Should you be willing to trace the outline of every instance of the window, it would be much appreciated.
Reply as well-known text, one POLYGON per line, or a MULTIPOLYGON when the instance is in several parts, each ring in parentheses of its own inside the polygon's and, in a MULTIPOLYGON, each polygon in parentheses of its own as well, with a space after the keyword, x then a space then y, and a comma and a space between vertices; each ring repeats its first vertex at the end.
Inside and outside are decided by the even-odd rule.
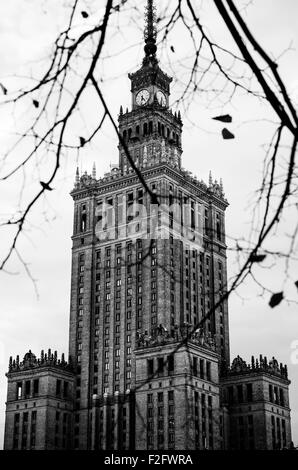
POLYGON ((204 367, 204 360, 202 359, 200 359, 200 378, 204 379, 205 378, 204 367))
POLYGON ((152 359, 148 359, 147 362, 147 369, 148 377, 152 376, 154 373, 154 360, 152 359))
POLYGON ((273 388, 271 384, 269 384, 269 401, 273 403, 274 403, 273 392, 273 388))
POLYGON ((197 357, 193 357, 193 375, 197 376, 198 372, 198 362, 197 357))
POLYGON ((211 381, 211 364, 208 360, 206 363, 206 376, 208 381, 211 381))
POLYGON ((169 355, 168 358, 168 374, 172 374, 174 371, 174 357, 173 355, 169 355))
POLYGON ((278 387, 274 387, 274 403, 279 404, 279 400, 278 387))
POLYGON ((65 381, 64 382, 63 393, 63 397, 66 398, 68 397, 69 385, 69 383, 65 381))
POLYGON ((229 386, 227 390, 228 392, 228 402, 229 404, 233 404, 234 402, 234 391, 233 386, 229 386))
POLYGON ((221 220, 220 215, 218 212, 216 215, 216 231, 217 239, 220 240, 221 240, 221 220))
POLYGON ((248 415, 248 424, 249 426, 253 426, 253 415, 248 415))
POLYGON ((280 388, 280 404, 281 406, 285 406, 284 396, 284 392, 283 389, 280 388))
POLYGON ((17 385, 17 399, 21 399, 22 397, 22 382, 18 382, 17 385))
POLYGON ((26 381, 25 384, 25 396, 26 398, 30 397, 31 382, 30 381, 26 381))
POLYGON ((161 375, 163 374, 164 366, 164 362, 163 358, 158 358, 158 374, 161 375))
POLYGON ((39 379, 34 379, 33 384, 33 396, 37 396, 39 393, 39 379))
POLYGON ((60 396, 61 392, 61 380, 57 379, 56 384, 56 396, 60 396))
POLYGON ((238 403, 242 403, 243 401, 243 389, 242 385, 238 385, 237 387, 237 391, 238 403))
POLYGON ((250 383, 246 384, 247 394, 247 400, 248 402, 252 402, 253 400, 253 390, 252 385, 253 384, 250 383))

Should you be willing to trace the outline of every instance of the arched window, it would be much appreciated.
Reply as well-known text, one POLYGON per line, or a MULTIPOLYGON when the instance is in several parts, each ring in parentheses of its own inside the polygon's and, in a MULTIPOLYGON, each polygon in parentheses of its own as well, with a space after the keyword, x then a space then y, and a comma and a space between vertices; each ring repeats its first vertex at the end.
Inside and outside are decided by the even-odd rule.
POLYGON ((82 232, 86 231, 87 227, 87 215, 85 212, 81 214, 80 227, 80 231, 82 232))
POLYGON ((140 128, 138 124, 136 127, 136 134, 139 134, 140 132, 140 128))
POLYGON ((158 124, 158 134, 161 135, 161 126, 159 121, 158 124))
POLYGON ((171 129, 167 128, 167 137, 169 140, 170 136, 170 130, 171 129))
POLYGON ((153 123, 151 120, 149 123, 149 134, 152 134, 153 132, 153 123))
POLYGON ((147 123, 144 123, 143 128, 143 134, 144 136, 147 135, 148 131, 148 128, 147 123))
POLYGON ((130 139, 131 138, 132 130, 130 127, 128 130, 128 139, 130 139))
POLYGON ((162 123, 161 129, 163 138, 165 135, 165 128, 163 124, 162 123))

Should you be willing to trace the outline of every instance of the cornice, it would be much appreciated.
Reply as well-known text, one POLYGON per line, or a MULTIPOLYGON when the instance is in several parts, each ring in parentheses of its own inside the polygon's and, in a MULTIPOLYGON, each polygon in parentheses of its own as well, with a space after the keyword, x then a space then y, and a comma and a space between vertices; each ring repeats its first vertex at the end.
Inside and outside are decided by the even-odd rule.
MULTIPOLYGON (((175 179, 180 187, 185 189, 205 202, 214 204, 223 210, 225 210, 228 205, 227 201, 221 199, 208 189, 200 188, 199 185, 194 183, 186 176, 180 170, 176 170, 166 163, 163 163, 149 168, 142 168, 143 177, 146 179, 157 177, 165 175, 174 179, 175 179)), ((75 201, 82 199, 94 197, 113 191, 115 192, 128 187, 141 184, 136 174, 130 174, 121 176, 106 182, 100 181, 85 188, 75 189, 70 193, 75 201)))

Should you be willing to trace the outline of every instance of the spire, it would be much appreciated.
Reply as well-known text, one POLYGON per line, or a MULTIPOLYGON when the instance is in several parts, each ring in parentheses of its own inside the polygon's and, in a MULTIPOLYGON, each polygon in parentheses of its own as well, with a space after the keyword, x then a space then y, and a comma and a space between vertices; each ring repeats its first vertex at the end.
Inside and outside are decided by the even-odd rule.
POLYGON ((156 38, 157 34, 156 27, 156 9, 154 4, 154 0, 147 0, 147 5, 145 9, 145 25, 144 36, 145 44, 144 49, 145 53, 145 57, 144 61, 152 60, 156 59, 155 54, 157 49, 156 44, 156 38))
POLYGON ((78 186, 80 181, 79 171, 79 167, 77 167, 76 172, 75 181, 75 185, 78 186))
POLYGON ((222 192, 223 193, 224 193, 223 184, 222 178, 220 178, 220 188, 222 192))
POLYGON ((92 178, 95 179, 96 179, 96 166, 94 161, 92 171, 92 178))
POLYGON ((143 154, 143 164, 147 164, 147 147, 145 144, 143 154))
POLYGON ((210 170, 209 175, 209 187, 211 187, 213 185, 212 174, 210 170))

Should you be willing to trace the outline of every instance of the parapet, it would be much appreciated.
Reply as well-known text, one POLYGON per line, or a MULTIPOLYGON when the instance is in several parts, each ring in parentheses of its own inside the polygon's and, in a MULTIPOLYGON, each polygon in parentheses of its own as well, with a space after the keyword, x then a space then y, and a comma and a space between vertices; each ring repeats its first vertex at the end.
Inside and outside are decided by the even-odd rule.
POLYGON ((39 359, 30 350, 24 355, 23 361, 20 361, 19 356, 16 356, 15 360, 11 355, 9 362, 9 373, 17 372, 26 370, 35 369, 41 367, 56 367, 65 370, 72 371, 72 367, 70 363, 65 360, 64 354, 61 355, 61 359, 58 359, 57 351, 52 352, 50 348, 46 354, 42 349, 39 359))
POLYGON ((233 361, 231 367, 227 368, 224 372, 224 376, 233 376, 246 374, 259 373, 264 373, 276 376, 288 380, 288 375, 287 366, 280 363, 273 357, 268 361, 267 356, 263 357, 261 354, 256 360, 253 355, 249 364, 245 361, 238 355, 233 361))

